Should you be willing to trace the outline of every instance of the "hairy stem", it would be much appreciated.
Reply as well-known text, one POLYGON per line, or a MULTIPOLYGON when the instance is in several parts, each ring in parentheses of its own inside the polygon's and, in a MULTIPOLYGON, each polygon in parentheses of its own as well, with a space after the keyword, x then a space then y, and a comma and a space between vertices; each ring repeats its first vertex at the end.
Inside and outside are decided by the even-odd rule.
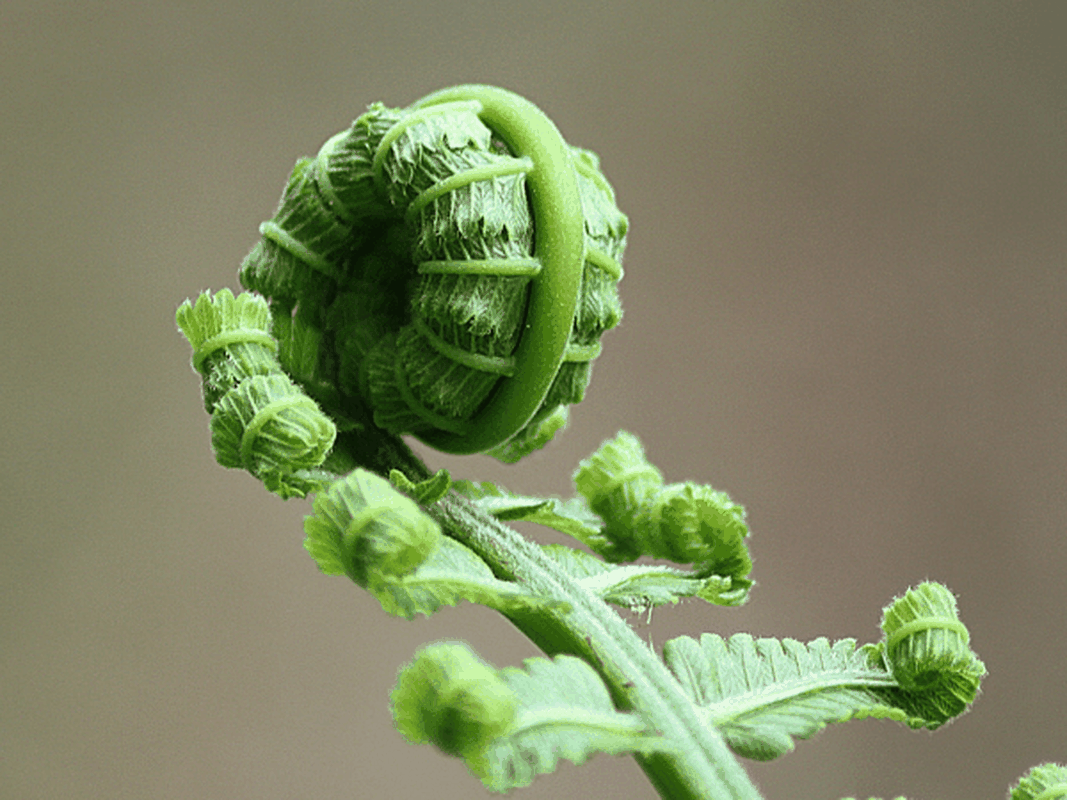
POLYGON ((587 660, 605 679, 619 708, 639 712, 678 748, 675 752, 637 758, 661 796, 675 800, 701 799, 730 800, 757 800, 759 793, 718 732, 702 723, 691 701, 657 655, 610 606, 578 586, 535 546, 515 531, 471 506, 465 499, 451 494, 431 510, 446 531, 479 554, 499 577, 524 583, 542 595, 565 601, 571 609, 566 612, 541 611, 511 614, 510 620, 548 655, 571 654, 587 660))

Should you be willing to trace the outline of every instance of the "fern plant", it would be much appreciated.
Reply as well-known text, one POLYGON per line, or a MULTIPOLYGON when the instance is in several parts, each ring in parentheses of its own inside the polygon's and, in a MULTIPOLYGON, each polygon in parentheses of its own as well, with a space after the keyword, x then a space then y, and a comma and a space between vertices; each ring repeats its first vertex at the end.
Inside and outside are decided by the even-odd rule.
MULTIPOLYGON (((468 600, 503 613, 546 654, 515 667, 495 668, 463 642, 428 643, 401 671, 391 701, 397 730, 414 743, 429 743, 458 758, 493 792, 521 788, 565 759, 579 764, 599 752, 633 755, 662 797, 751 800, 760 796, 739 759, 774 760, 831 723, 876 716, 932 731, 969 709, 986 669, 973 651, 952 592, 937 583, 921 583, 886 605, 880 642, 756 639, 745 633, 675 638, 656 652, 638 637, 621 613, 693 599, 728 607, 746 603, 752 584, 745 509, 723 492, 695 483, 666 483, 633 435, 622 431, 577 467, 572 499, 534 497, 430 470, 403 442, 408 434, 450 454, 485 452, 511 463, 544 446, 567 421, 568 406, 581 401, 602 336, 622 317, 617 292, 628 224, 594 154, 567 144, 551 121, 527 100, 492 86, 459 86, 398 109, 376 104, 293 169, 274 216, 239 270, 245 292, 204 293, 179 307, 176 321, 192 346, 218 463, 247 470, 282 498, 315 496, 305 527, 305 547, 326 575, 345 576, 375 597, 388 614, 409 618, 468 600), (539 546, 506 523, 534 522, 572 536, 575 546, 539 546)), ((1043 764, 1020 781, 1012 800, 1067 798, 1067 769, 1043 764)))

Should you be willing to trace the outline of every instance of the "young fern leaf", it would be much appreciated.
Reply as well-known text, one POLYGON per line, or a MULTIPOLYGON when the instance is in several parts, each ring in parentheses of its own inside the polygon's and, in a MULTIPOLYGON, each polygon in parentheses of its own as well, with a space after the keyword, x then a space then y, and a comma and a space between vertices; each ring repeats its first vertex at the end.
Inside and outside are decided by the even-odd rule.
POLYGON ((397 730, 414 744, 432 743, 447 754, 473 760, 481 759, 487 746, 512 730, 520 699, 491 666, 483 662, 462 642, 437 642, 422 647, 412 662, 401 669, 396 686, 391 695, 391 706, 397 730))
POLYGON ((437 524, 412 499, 400 493, 385 479, 359 468, 316 497, 312 514, 305 519, 305 548, 325 574, 345 575, 374 595, 387 613, 411 619, 418 614, 430 615, 443 606, 454 605, 465 600, 500 610, 534 606, 558 607, 550 601, 541 600, 520 585, 496 579, 489 568, 475 553, 456 541, 442 535, 437 524))
MULTIPOLYGON (((664 566, 611 566, 592 555, 561 546, 551 546, 545 551, 587 589, 605 601, 637 611, 691 597, 696 597, 718 605, 735 606, 746 602, 752 582, 746 578, 706 571, 690 572, 664 566)), ((584 498, 577 497, 567 500, 516 495, 490 482, 457 481, 453 487, 484 511, 502 521, 523 521, 537 523, 569 535, 598 552, 605 548, 604 521, 589 508, 584 498)))
POLYGON ((526 659, 523 668, 507 668, 496 671, 481 661, 462 643, 440 643, 424 648, 412 663, 401 672, 392 699, 397 729, 415 743, 433 742, 446 753, 460 756, 491 791, 504 792, 529 785, 537 775, 554 772, 561 757, 579 765, 596 753, 649 753, 669 749, 665 741, 655 735, 637 715, 617 711, 601 678, 587 663, 570 656, 526 659))
MULTIPOLYGON (((904 689, 895 672, 913 673, 917 665, 900 661, 888 669, 882 657, 885 642, 858 648, 852 638, 831 643, 823 637, 806 644, 790 639, 756 639, 747 634, 736 634, 727 640, 713 634, 704 634, 699 641, 683 636, 665 643, 664 660, 700 709, 707 723, 719 729, 732 749, 741 756, 758 760, 771 760, 793 749, 793 738, 807 739, 829 724, 868 717, 893 719, 914 728, 935 729, 965 710, 977 693, 978 685, 972 676, 985 674, 980 661, 965 645, 957 646, 957 657, 929 659, 924 653, 923 685, 904 689), (960 686, 969 686, 969 693, 960 691, 960 686), (946 702, 946 693, 955 701, 946 702)), ((906 600, 896 600, 887 612, 887 617, 896 617, 895 607, 906 600)), ((894 632, 891 626, 882 628, 891 641, 894 632)))
POLYGON ((455 481, 452 487, 468 498, 480 509, 504 522, 513 521, 533 522, 566 534, 589 546, 602 540, 603 522, 580 497, 565 501, 555 498, 545 498, 517 495, 490 482, 455 481))
POLYGON ((257 375, 275 375, 282 371, 277 357, 278 343, 270 334, 271 316, 265 299, 249 293, 241 293, 235 297, 229 289, 222 289, 213 298, 209 292, 202 292, 194 303, 187 299, 176 310, 176 322, 193 349, 192 366, 202 378, 203 397, 206 411, 211 413, 221 398, 245 380, 257 375))
POLYGON ((1009 800, 1064 800, 1067 796, 1067 766, 1049 762, 1032 768, 1010 791, 1009 800))
POLYGON ((886 670, 871 665, 868 654, 849 639, 831 643, 823 637, 806 644, 794 640, 756 639, 747 634, 736 634, 727 640, 715 634, 704 634, 698 641, 683 635, 664 644, 664 660, 693 700, 699 705, 707 723, 719 729, 732 749, 740 756, 762 761, 771 760, 793 749, 793 738, 808 738, 830 723, 865 717, 888 718, 921 725, 921 720, 909 720, 904 711, 890 707, 875 690, 894 685, 886 670))
POLYGON ((699 574, 731 576, 737 588, 750 586, 751 559, 744 541, 748 534, 744 508, 732 502, 726 494, 702 485, 683 483, 665 485, 661 473, 646 459, 639 439, 622 431, 615 439, 606 441, 592 456, 581 463, 574 476, 575 487, 604 522, 600 538, 585 542, 611 562, 631 561, 641 556, 650 556, 693 565, 699 574))
POLYGON ((976 697, 986 668, 969 646, 969 632, 959 620, 955 598, 947 588, 937 583, 926 582, 910 590, 885 608, 881 625, 886 638, 874 647, 900 688, 889 692, 892 701, 912 714, 937 722, 934 727, 962 713, 976 697))
POLYGON ((284 373, 275 354, 279 346, 269 332, 270 314, 264 300, 244 292, 236 297, 227 289, 212 296, 203 292, 194 304, 187 299, 176 311, 176 321, 193 348, 193 367, 202 375, 205 406, 211 414, 212 445, 221 466, 247 469, 269 489, 285 498, 304 495, 323 486, 315 471, 326 459, 336 437, 336 427, 311 398, 284 373))

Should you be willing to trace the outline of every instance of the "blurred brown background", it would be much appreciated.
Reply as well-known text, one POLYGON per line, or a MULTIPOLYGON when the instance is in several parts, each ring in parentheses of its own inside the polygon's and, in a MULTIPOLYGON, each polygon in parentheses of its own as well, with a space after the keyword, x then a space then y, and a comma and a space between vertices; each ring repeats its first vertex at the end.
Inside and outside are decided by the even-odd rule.
MULTIPOLYGON (((402 106, 439 87, 469 81, 502 84, 541 105, 571 142, 596 149, 633 226, 622 289, 627 318, 607 339, 589 394, 556 445, 519 466, 429 454, 429 463, 531 492, 566 494, 575 464, 620 427, 637 432, 670 481, 699 477, 748 505, 758 586, 740 611, 689 604, 633 621, 652 642, 699 631, 875 640, 882 605, 926 577, 950 585, 990 673, 974 711, 933 736, 872 720, 835 727, 753 774, 769 799, 907 794, 912 800, 999 798, 1034 763, 1067 760, 1064 599, 1067 443, 1067 5, 1052 3, 422 3, 7 2, 0 9, 0 215, 3 536, 0 564, 0 795, 4 798, 470 798, 487 796, 459 762, 404 743, 391 728, 386 703, 398 667, 425 640, 462 637, 501 667, 536 653, 493 613, 466 605, 413 623, 391 618, 346 580, 322 577, 302 548, 304 502, 275 500, 244 474, 214 465, 197 381, 172 317, 177 303, 205 288, 236 287, 235 272, 293 165, 376 100, 402 106)), ((603 757, 540 779, 521 798, 651 798, 653 793, 632 761, 603 757)))

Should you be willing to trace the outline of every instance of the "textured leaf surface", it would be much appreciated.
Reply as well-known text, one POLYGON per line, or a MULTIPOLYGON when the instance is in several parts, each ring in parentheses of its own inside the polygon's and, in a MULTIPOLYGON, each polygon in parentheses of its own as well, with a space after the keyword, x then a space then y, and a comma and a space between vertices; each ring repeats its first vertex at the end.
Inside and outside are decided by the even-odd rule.
POLYGON ((830 723, 869 717, 894 719, 915 727, 927 726, 927 721, 913 716, 887 702, 886 692, 897 684, 878 661, 872 661, 869 648, 856 648, 855 640, 847 639, 831 643, 823 637, 806 644, 795 640, 756 639, 747 634, 736 634, 728 640, 713 634, 704 634, 699 641, 683 636, 665 643, 663 658, 693 700, 702 708, 707 723, 720 729, 735 753, 758 760, 770 760, 793 749, 793 738, 807 739, 830 723))
POLYGON ((468 764, 491 790, 502 792, 529 785, 537 775, 554 771, 561 758, 579 765, 598 752, 614 754, 660 750, 666 747, 665 741, 654 735, 637 715, 617 711, 602 680, 588 664, 574 657, 560 656, 552 660, 537 658, 525 660, 523 668, 505 668, 498 673, 519 698, 519 711, 512 732, 491 745, 482 758, 468 759, 468 764))

